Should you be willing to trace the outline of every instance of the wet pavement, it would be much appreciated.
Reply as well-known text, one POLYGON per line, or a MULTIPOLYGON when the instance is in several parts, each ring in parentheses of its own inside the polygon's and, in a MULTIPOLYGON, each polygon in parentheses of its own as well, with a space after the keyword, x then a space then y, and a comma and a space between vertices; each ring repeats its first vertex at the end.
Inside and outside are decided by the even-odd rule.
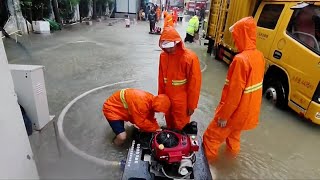
MULTIPOLYGON (((97 87, 127 80, 134 80, 129 83, 107 87, 93 92, 76 102, 68 111, 65 116, 63 125, 65 135, 71 143, 82 151, 95 157, 112 161, 119 161, 125 159, 128 144, 123 148, 115 148, 111 143, 114 136, 101 111, 103 101, 116 90, 126 87, 139 88, 157 94, 157 82, 158 62, 160 51, 158 44, 159 36, 148 34, 149 25, 145 22, 140 22, 126 29, 123 21, 108 27, 109 22, 103 21, 90 26, 79 24, 49 35, 39 35, 33 34, 20 40, 24 46, 20 46, 9 40, 5 42, 9 63, 26 64, 40 64, 45 66, 45 76, 50 112, 58 117, 63 108, 73 99, 83 93, 97 87)), ((221 160, 212 167, 212 172, 217 179, 318 179, 320 175, 320 169, 318 165, 320 158, 318 154, 320 147, 320 128, 304 120, 291 111, 280 111, 265 100, 262 105, 260 124, 257 129, 242 133, 241 153, 233 163, 226 163, 221 155, 221 160)), ((51 122, 40 132, 35 132, 30 139, 41 178, 48 179, 120 179, 121 171, 116 167, 102 167, 84 160, 68 150, 61 144, 61 158, 58 152, 53 126, 51 122)), ((201 61, 201 67, 204 71, 199 107, 191 119, 198 122, 201 135, 212 118, 214 110, 219 101, 227 70, 227 65, 206 54, 206 47, 195 43, 185 45, 195 51, 201 61)), ((184 39, 184 24, 180 24, 176 27, 184 39)))

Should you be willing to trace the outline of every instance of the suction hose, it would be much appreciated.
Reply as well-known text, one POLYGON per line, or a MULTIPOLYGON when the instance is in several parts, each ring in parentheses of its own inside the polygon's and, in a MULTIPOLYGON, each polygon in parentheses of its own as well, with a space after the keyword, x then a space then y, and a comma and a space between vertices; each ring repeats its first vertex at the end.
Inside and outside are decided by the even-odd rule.
POLYGON ((117 85, 135 82, 135 80, 127 80, 129 81, 124 81, 110 84, 93 89, 84 93, 80 95, 74 99, 64 108, 59 116, 57 124, 59 137, 66 147, 77 155, 88 161, 89 161, 101 166, 118 166, 123 168, 123 167, 125 163, 124 161, 110 161, 92 156, 82 151, 76 147, 69 141, 65 135, 63 130, 63 126, 64 118, 69 109, 71 108, 73 104, 82 98, 95 91, 109 87, 117 85))

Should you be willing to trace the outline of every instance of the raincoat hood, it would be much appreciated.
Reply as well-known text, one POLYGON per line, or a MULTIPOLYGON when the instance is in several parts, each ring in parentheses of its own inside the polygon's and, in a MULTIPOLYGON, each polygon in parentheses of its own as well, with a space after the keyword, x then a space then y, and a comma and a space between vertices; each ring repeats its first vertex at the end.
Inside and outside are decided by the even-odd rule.
POLYGON ((160 95, 154 97, 152 103, 153 110, 156 112, 160 112, 164 113, 168 112, 168 111, 170 108, 171 104, 170 100, 168 96, 164 94, 160 94, 160 95))
POLYGON ((233 28, 232 31, 232 35, 235 42, 236 47, 237 47, 239 52, 243 52, 241 51, 256 49, 256 38, 257 26, 255 20, 252 18, 254 17, 245 17, 235 23, 233 28))
POLYGON ((164 16, 165 18, 168 14, 168 12, 166 11, 164 11, 164 16))
POLYGON ((199 19, 197 15, 195 15, 190 19, 199 19))
POLYGON ((162 50, 161 44, 163 41, 178 42, 176 46, 178 49, 179 50, 185 49, 184 48, 184 46, 181 38, 179 34, 175 29, 174 27, 166 27, 164 28, 159 40, 159 46, 162 50))

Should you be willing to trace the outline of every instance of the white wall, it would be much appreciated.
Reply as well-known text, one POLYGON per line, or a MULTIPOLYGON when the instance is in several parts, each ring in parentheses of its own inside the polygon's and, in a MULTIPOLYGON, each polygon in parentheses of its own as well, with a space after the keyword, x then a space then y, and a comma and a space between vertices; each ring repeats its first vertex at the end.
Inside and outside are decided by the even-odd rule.
POLYGON ((137 9, 139 9, 137 7, 138 3, 137 5, 137 0, 129 0, 129 13, 137 13, 137 9))
POLYGON ((21 112, 17 102, 17 97, 15 96, 13 83, 10 71, 8 65, 8 63, 3 44, 1 37, 0 40, 0 108, 0 179, 39 179, 38 174, 27 134, 25 128, 21 112))
POLYGON ((129 13, 136 13, 138 12, 138 8, 140 5, 140 1, 138 0, 116 0, 116 12, 119 13, 128 13, 128 11, 129 9, 129 13), (129 4, 129 8, 128 10, 128 6, 129 4))
MULTIPOLYGON (((116 12, 120 12, 127 13, 128 11, 128 0, 116 0, 116 12)), ((130 0, 132 1, 134 0, 130 0)))

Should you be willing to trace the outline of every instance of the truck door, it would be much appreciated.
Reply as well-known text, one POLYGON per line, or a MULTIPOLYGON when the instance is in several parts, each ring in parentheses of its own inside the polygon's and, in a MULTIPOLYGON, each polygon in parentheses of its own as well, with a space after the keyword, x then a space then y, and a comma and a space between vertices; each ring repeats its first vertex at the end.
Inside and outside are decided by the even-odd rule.
POLYGON ((288 3, 288 8, 282 21, 280 27, 270 51, 269 56, 269 60, 274 62, 284 69, 285 69, 289 76, 290 91, 289 98, 289 106, 304 115, 310 104, 320 79, 320 24, 320 3, 318 2, 314 4, 300 3, 288 3))
POLYGON ((282 2, 262 2, 259 7, 256 13, 255 18, 258 27, 257 30, 257 49, 263 52, 264 56, 268 58, 270 51, 270 49, 274 41, 275 36, 279 28, 280 20, 283 18, 284 14, 285 4, 282 2))

